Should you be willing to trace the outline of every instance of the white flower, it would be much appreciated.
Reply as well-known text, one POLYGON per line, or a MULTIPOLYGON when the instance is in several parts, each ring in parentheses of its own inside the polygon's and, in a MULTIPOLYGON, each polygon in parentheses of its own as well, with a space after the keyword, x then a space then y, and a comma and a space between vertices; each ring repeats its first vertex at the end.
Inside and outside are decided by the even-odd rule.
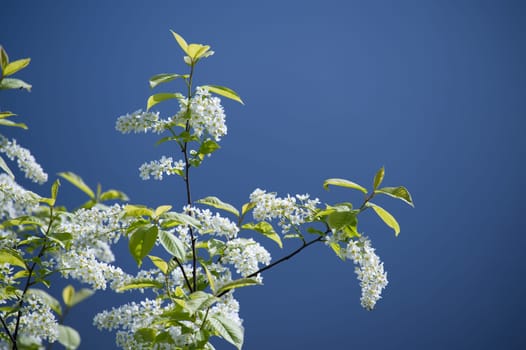
POLYGON ((117 119, 116 126, 116 130, 124 134, 131 133, 131 132, 138 133, 145 133, 152 129, 155 133, 160 133, 165 130, 166 120, 159 119, 159 112, 144 112, 140 110, 135 111, 135 112, 121 116, 117 119))
POLYGON ((202 209, 194 207, 184 206, 184 211, 195 217, 201 224, 200 228, 196 231, 202 234, 214 234, 218 236, 223 236, 231 239, 236 237, 239 229, 235 223, 231 221, 227 218, 221 217, 218 212, 214 214, 208 209, 202 209))
POLYGON ((381 297, 381 293, 388 283, 387 278, 387 274, 384 270, 383 264, 375 253, 375 249, 371 247, 371 241, 366 237, 362 237, 358 240, 352 240, 348 243, 346 251, 348 258, 352 259, 355 264, 358 265, 355 269, 362 290, 361 305, 368 310, 372 310, 377 302, 381 297))
POLYGON ((319 202, 317 198, 313 200, 309 199, 309 194, 299 195, 292 197, 289 195, 285 198, 277 197, 276 193, 269 193, 258 188, 251 193, 250 197, 250 201, 256 205, 253 210, 253 218, 260 221, 266 220, 279 219, 278 225, 282 228, 283 233, 287 233, 292 226, 299 226, 309 219, 319 202), (301 201, 298 204, 297 200, 301 201))
POLYGON ((11 161, 17 159, 17 164, 19 168, 26 175, 24 176, 34 182, 42 184, 47 181, 48 175, 43 171, 42 167, 38 164, 33 156, 30 151, 24 148, 17 144, 16 140, 9 140, 0 134, 0 152, 5 154, 11 161))
POLYGON ((139 169, 140 173, 140 177, 144 180, 148 180, 152 177, 157 180, 162 180, 164 174, 169 175, 177 174, 179 172, 183 171, 185 167, 185 163, 181 160, 173 163, 173 157, 168 157, 162 156, 159 161, 155 160, 148 163, 143 163, 139 169))
POLYGON ((174 118, 175 123, 180 124, 184 124, 188 120, 196 135, 200 138, 205 132, 217 141, 220 141, 221 137, 227 134, 227 127, 225 123, 225 115, 223 107, 221 105, 221 100, 217 97, 212 97, 208 90, 198 87, 195 94, 190 101, 190 105, 187 99, 183 100, 179 100, 180 110, 174 118), (187 113, 189 105, 190 113, 190 119, 188 119, 187 113))
POLYGON ((38 202, 39 196, 32 192, 25 189, 16 183, 9 175, 2 173, 0 176, 0 219, 14 218, 23 215, 29 214, 38 207, 38 202))
MULTIPOLYGON (((227 242, 222 262, 233 264, 236 269, 236 272, 240 274, 244 277, 246 277, 259 270, 258 264, 262 263, 262 264, 267 265, 270 263, 271 257, 268 251, 258 243, 252 239, 237 238, 227 242)), ((256 277, 261 280, 260 276, 256 277)))

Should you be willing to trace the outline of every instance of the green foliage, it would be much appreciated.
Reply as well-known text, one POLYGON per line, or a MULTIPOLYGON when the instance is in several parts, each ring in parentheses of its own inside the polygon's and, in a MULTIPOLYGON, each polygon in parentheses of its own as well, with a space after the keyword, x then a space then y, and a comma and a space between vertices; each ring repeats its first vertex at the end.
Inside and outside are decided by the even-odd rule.
POLYGON ((153 225, 145 225, 137 228, 131 235, 129 242, 129 249, 132 256, 136 261, 139 267, 142 265, 143 258, 147 256, 153 248, 155 244, 159 231, 157 226, 153 225))
POLYGON ((63 325, 59 325, 58 328, 59 333, 58 334, 58 342, 64 346, 68 350, 74 350, 79 347, 81 342, 81 338, 78 332, 74 329, 68 326, 63 325))
POLYGON ((202 199, 196 201, 196 203, 207 205, 215 208, 224 210, 237 216, 240 216, 239 212, 233 205, 226 203, 222 201, 218 198, 213 196, 209 196, 202 199))
POLYGON ((169 253, 183 263, 186 259, 186 253, 184 243, 171 232, 161 230, 159 233, 159 240, 162 245, 168 253, 169 253))
POLYGON ((383 208, 373 203, 369 202, 367 205, 373 209, 376 213, 385 223, 388 226, 394 230, 396 237, 400 232, 400 228, 398 223, 394 217, 387 211, 383 208))
POLYGON ((342 187, 355 189, 367 194, 367 190, 363 187, 351 181, 343 179, 336 178, 326 179, 323 185, 324 189, 328 190, 328 186, 330 185, 342 187))
POLYGON ((405 202, 414 208, 414 204, 411 196, 409 192, 405 187, 401 186, 398 187, 385 187, 375 190, 376 195, 377 194, 384 194, 401 200, 405 202))
POLYGON ((284 248, 280 237, 275 231, 271 224, 263 221, 256 224, 252 223, 247 223, 241 226, 242 229, 251 230, 258 232, 262 234, 268 238, 272 240, 278 244, 280 248, 284 248))
POLYGON ((244 105, 244 103, 240 97, 236 92, 229 88, 221 86, 213 85, 206 85, 201 87, 204 88, 211 92, 236 101, 244 105))
POLYGON ((242 326, 238 325, 232 321, 223 317, 215 315, 209 318, 208 322, 212 329, 215 334, 221 337, 230 343, 234 345, 237 349, 241 350, 244 340, 244 330, 242 326))

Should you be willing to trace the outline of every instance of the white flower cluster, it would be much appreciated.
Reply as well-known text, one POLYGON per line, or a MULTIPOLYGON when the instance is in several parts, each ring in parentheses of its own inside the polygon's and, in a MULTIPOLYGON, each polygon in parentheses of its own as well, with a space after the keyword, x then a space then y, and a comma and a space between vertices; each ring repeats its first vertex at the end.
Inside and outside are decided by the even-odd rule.
MULTIPOLYGON (((271 258, 270 253, 258 243, 251 238, 247 239, 243 238, 237 238, 227 242, 222 262, 233 264, 236 269, 236 272, 240 274, 244 277, 246 277, 259 270, 258 264, 261 263, 265 265, 269 265, 271 258)), ((256 277, 261 281, 261 275, 256 277)))
POLYGON ((144 180, 148 180, 152 177, 157 180, 162 180, 164 174, 169 175, 177 174, 177 171, 183 171, 186 164, 181 160, 174 163, 172 157, 168 157, 162 156, 161 160, 155 160, 148 163, 143 163, 139 169, 140 173, 140 177, 144 180))
POLYGON ((174 117, 177 124, 186 122, 188 117, 187 112, 190 107, 190 125, 193 129, 198 137, 201 137, 205 132, 217 141, 220 141, 221 137, 227 134, 227 127, 225 123, 225 115, 224 110, 221 104, 221 100, 217 97, 212 97, 208 90, 197 86, 196 93, 192 98, 189 105, 188 99, 179 100, 180 110, 176 116, 174 117))
POLYGON ((232 292, 223 296, 220 301, 216 304, 210 309, 209 316, 220 315, 225 318, 230 320, 237 324, 238 326, 242 326, 243 320, 239 316, 239 311, 240 307, 238 302, 233 296, 232 292))
POLYGON ((368 310, 372 310, 377 302, 381 297, 381 293, 388 283, 387 274, 384 270, 383 264, 375 253, 375 249, 371 247, 371 241, 366 237, 362 237, 358 240, 351 240, 348 244, 346 249, 347 257, 353 260, 356 265, 358 265, 355 269, 362 290, 361 305, 368 310))
POLYGON ((25 189, 16 183, 9 175, 2 173, 0 176, 0 219, 14 218, 23 215, 27 215, 37 208, 39 196, 32 192, 25 189))
POLYGON ((34 182, 42 184, 47 181, 48 175, 43 171, 42 167, 38 164, 33 156, 30 151, 24 148, 17 144, 16 140, 9 140, 0 134, 0 152, 5 154, 11 161, 17 159, 17 164, 19 168, 26 175, 24 176, 34 182))
POLYGON ((279 219, 279 225, 282 229, 283 233, 287 233, 292 226, 298 226, 304 223, 312 214, 320 202, 318 199, 308 199, 311 197, 307 194, 292 197, 289 195, 285 198, 277 197, 276 193, 269 193, 258 188, 251 193, 250 197, 250 201, 256 205, 253 210, 253 218, 260 221, 266 220, 279 219))
POLYGON ((121 116, 117 119, 116 126, 116 130, 124 134, 127 134, 132 132, 137 133, 145 133, 151 130, 156 133, 160 133, 165 130, 165 126, 168 121, 159 118, 159 112, 144 112, 140 110, 135 111, 135 112, 121 116))
POLYGON ((92 285, 96 289, 105 289, 108 282, 118 285, 127 276, 121 269, 110 264, 115 260, 110 245, 117 242, 121 236, 121 232, 126 223, 121 218, 123 214, 123 208, 116 204, 110 207, 102 208, 96 207, 89 209, 83 209, 71 214, 64 214, 61 223, 57 228, 57 232, 68 232, 72 234, 71 247, 66 251, 57 251, 52 259, 65 277, 71 277, 92 285))
POLYGON ((162 306, 162 301, 158 299, 151 300, 147 298, 139 303, 133 302, 126 304, 108 311, 103 311, 95 316, 93 322, 98 329, 117 330, 116 341, 116 345, 124 349, 141 349, 140 344, 135 340, 134 335, 135 331, 141 328, 150 328, 155 327, 155 322, 156 317, 162 314, 165 310, 162 306))
POLYGON ((238 226, 227 218, 221 217, 219 213, 215 213, 215 215, 208 209, 202 209, 194 207, 189 206, 185 206, 183 209, 185 212, 195 217, 201 224, 200 228, 198 230, 199 233, 204 234, 214 234, 218 236, 223 236, 229 239, 232 239, 236 237, 239 230, 238 226))
MULTIPOLYGON (((41 343, 41 340, 46 340, 52 343, 56 341, 58 336, 58 324, 53 313, 48 305, 44 302, 36 294, 26 294, 22 308, 22 315, 20 318, 20 334, 24 336, 32 338, 37 343, 41 343)), ((15 329, 15 320, 13 320, 10 325, 11 331, 15 329)))

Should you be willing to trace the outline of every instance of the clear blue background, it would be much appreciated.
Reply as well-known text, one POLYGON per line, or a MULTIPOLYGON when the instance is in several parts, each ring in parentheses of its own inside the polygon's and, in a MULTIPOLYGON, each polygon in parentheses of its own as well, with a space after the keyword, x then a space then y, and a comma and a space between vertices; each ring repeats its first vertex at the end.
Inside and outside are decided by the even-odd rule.
MULTIPOLYGON (((33 92, 1 92, 0 107, 18 112, 30 127, 29 132, 7 131, 30 149, 52 177, 59 171, 75 171, 90 184, 123 189, 135 203, 182 205, 184 198, 181 179, 171 177, 162 182, 144 182, 137 176, 140 164, 172 152, 167 145, 153 147, 154 138, 142 135, 123 136, 114 130, 116 117, 143 107, 150 93, 147 78, 160 72, 186 72, 180 50, 168 30, 173 28, 190 42, 209 43, 217 53, 198 67, 197 82, 227 85, 240 93, 247 106, 225 101, 229 133, 218 152, 193 174, 194 199, 212 194, 240 206, 254 188, 261 187, 284 195, 308 192, 326 202, 348 199, 359 203, 360 195, 344 188, 327 193, 320 187, 325 178, 344 177, 368 186, 378 167, 386 166, 386 185, 407 185, 416 203, 415 210, 390 198, 379 201, 397 217, 403 230, 398 238, 371 213, 362 215, 360 224, 384 261, 390 283, 373 313, 359 307, 360 290, 350 262, 342 263, 323 245, 313 246, 291 261, 265 274, 265 286, 237 291, 246 328, 245 349, 526 349, 525 262, 526 235, 524 229, 524 120, 526 108, 526 4, 521 1, 224 1, 2 1, 0 41, 12 58, 32 57, 31 66, 18 76, 33 84, 33 92)), ((82 332, 82 349, 112 348, 113 334, 97 331, 90 323, 95 312, 128 301, 129 296, 101 292, 67 316, 69 323, 82 332)), ((85 197, 65 183, 61 190, 62 199, 72 207, 85 197)), ((118 249, 119 259, 131 273, 135 271, 124 240, 118 249)), ((266 242, 275 259, 284 254, 266 242)), ((218 341, 217 349, 231 349, 228 344, 218 341)), ((154 91, 183 88, 175 84, 154 91)), ((49 187, 30 187, 46 194, 49 187)))

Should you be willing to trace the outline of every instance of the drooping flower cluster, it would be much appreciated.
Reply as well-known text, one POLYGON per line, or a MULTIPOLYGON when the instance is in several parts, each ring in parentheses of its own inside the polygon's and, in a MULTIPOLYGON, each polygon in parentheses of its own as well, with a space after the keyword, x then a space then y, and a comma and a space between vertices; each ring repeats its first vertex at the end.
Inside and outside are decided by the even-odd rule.
POLYGON ((222 236, 231 239, 236 238, 239 231, 238 226, 233 222, 228 219, 223 217, 218 213, 213 214, 209 209, 202 209, 194 207, 189 206, 185 206, 183 209, 184 211, 193 216, 199 221, 201 225, 197 231, 202 234, 213 234, 218 236, 222 236))
MULTIPOLYGON (((225 263, 229 263, 234 265, 236 272, 240 274, 244 277, 246 277, 258 271, 260 263, 266 265, 270 264, 271 257, 269 252, 257 242, 250 238, 249 239, 241 238, 237 238, 227 242, 222 261, 225 263)), ((262 277, 259 275, 255 277, 261 281, 262 277)))
MULTIPOLYGON (((13 218, 31 213, 38 205, 39 195, 25 189, 16 183, 9 175, 2 173, 0 176, 0 219, 4 219, 13 218)), ((0 239, 0 247, 2 243, 0 239)))
POLYGON ((278 225, 282 228, 283 233, 287 233, 293 226, 298 226, 304 223, 313 213, 319 203, 319 199, 310 199, 309 194, 299 195, 293 197, 289 195, 284 198, 277 197, 276 193, 269 193, 258 188, 251 193, 250 197, 250 201, 256 205, 253 210, 253 218, 261 221, 266 220, 279 219, 278 225))
POLYGON ((19 168, 25 175, 25 177, 36 183, 40 183, 41 184, 47 181, 48 175, 44 172, 42 168, 36 161, 30 151, 17 144, 16 140, 9 140, 0 134, 0 152, 5 154, 10 160, 17 160, 17 164, 19 168))
MULTIPOLYGON (((25 296, 20 319, 20 334, 33 340, 35 343, 40 344, 42 340, 46 340, 51 343, 56 341, 58 336, 58 324, 50 308, 40 297, 35 294, 26 294, 25 296)), ((16 320, 13 319, 9 327, 13 331, 16 326, 16 320)), ((0 312, 0 316, 5 317, 2 313, 0 312)))
POLYGON ((125 273, 119 268, 109 264, 115 260, 110 245, 117 242, 121 236, 121 232, 125 224, 122 218, 123 208, 118 205, 105 208, 96 207, 89 209, 81 209, 72 214, 65 214, 56 232, 68 232, 72 234, 72 239, 68 250, 56 252, 53 260, 57 268, 62 270, 62 274, 66 277, 71 277, 89 284, 96 289, 105 289, 108 282, 118 284, 126 277, 125 273))
POLYGON ((167 121, 159 118, 159 112, 145 112, 141 110, 134 111, 135 112, 121 116, 117 119, 116 126, 115 125, 116 130, 124 134, 127 134, 132 132, 137 133, 145 133, 151 130, 156 133, 161 133, 165 128, 167 121))
POLYGON ((220 98, 211 95, 209 91, 204 88, 197 87, 195 95, 191 98, 190 102, 186 99, 179 99, 180 110, 175 117, 175 122, 184 124, 187 120, 197 136, 200 137, 205 133, 209 135, 217 141, 220 141, 221 137, 227 134, 227 127, 225 123, 225 115, 220 98), (188 117, 188 107, 190 109, 189 120, 188 117))
POLYGON ((384 270, 383 263, 375 253, 375 249, 372 248, 370 240, 366 237, 362 237, 358 240, 351 240, 346 247, 346 253, 347 257, 353 260, 354 264, 359 265, 354 268, 362 290, 361 305, 368 310, 372 310, 377 302, 381 297, 381 293, 388 283, 387 274, 384 270))
POLYGON ((160 160, 156 160, 146 163, 142 164, 139 169, 140 173, 140 177, 144 180, 148 180, 152 177, 157 180, 162 180, 164 175, 173 175, 179 172, 184 170, 185 166, 185 162, 181 160, 174 163, 172 157, 168 157, 162 156, 160 160))

